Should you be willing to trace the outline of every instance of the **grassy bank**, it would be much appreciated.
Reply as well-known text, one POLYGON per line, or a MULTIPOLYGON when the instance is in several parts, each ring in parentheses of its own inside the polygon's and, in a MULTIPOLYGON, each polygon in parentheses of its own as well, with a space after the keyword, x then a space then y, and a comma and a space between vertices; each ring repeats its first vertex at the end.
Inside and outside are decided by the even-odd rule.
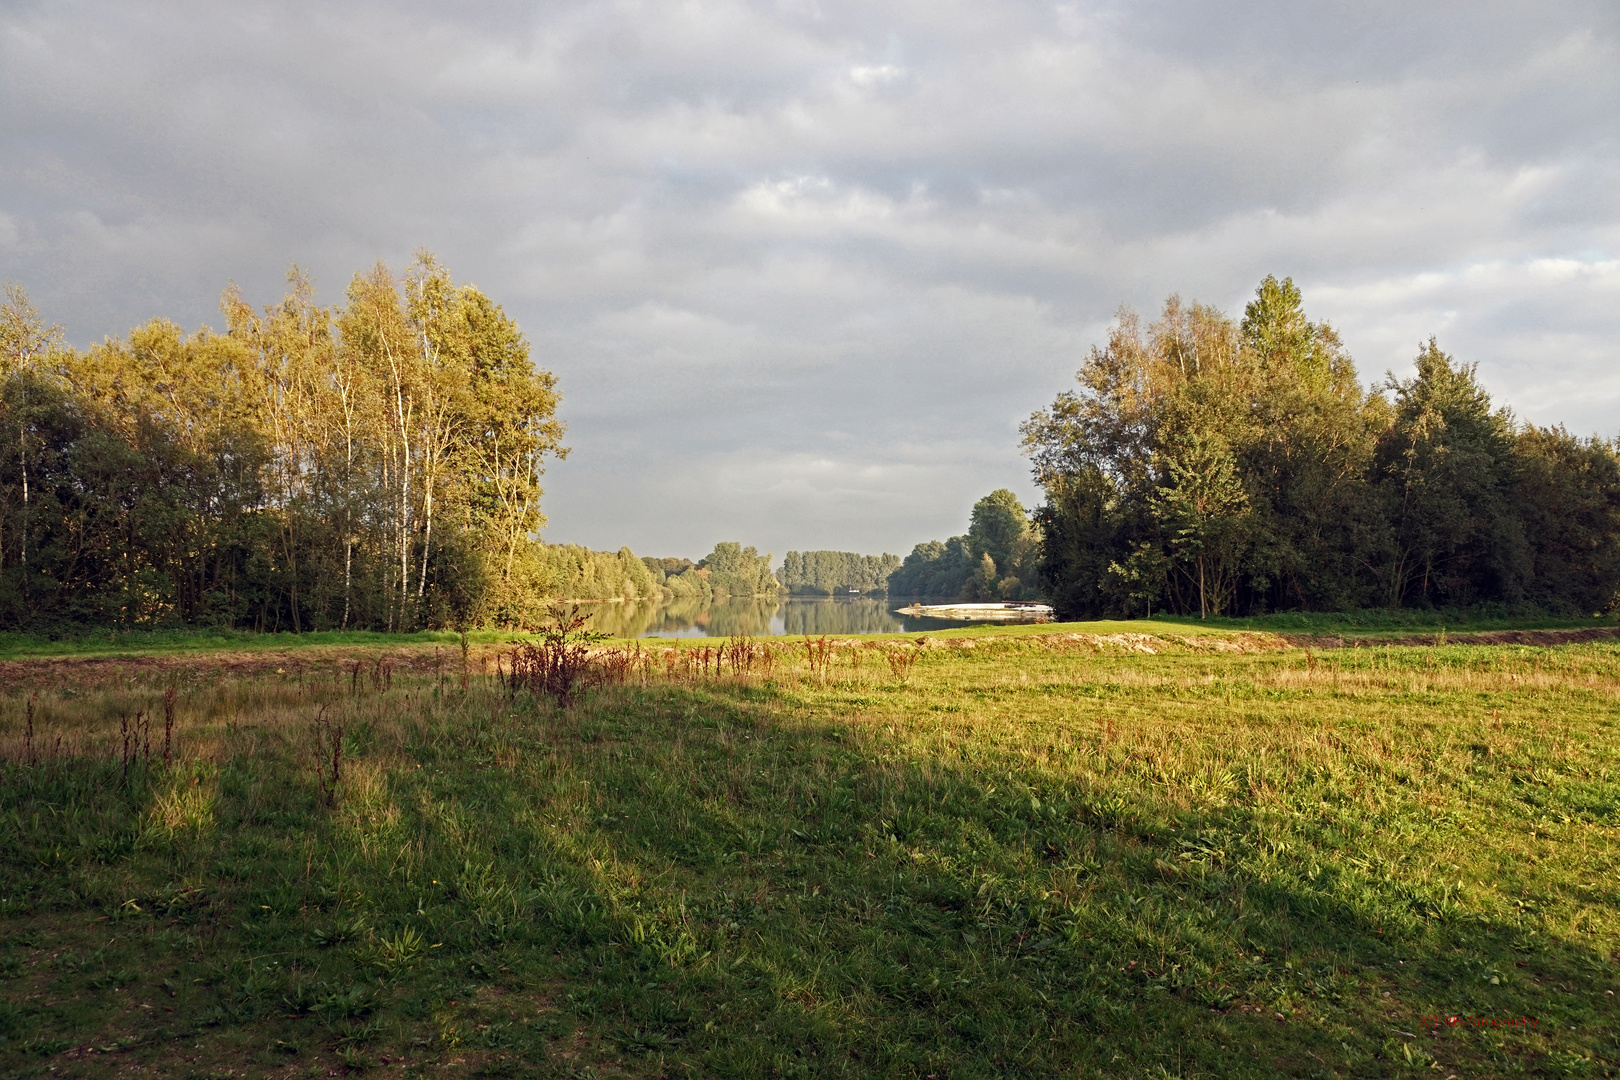
MULTIPOLYGON (((382 652, 459 651, 463 636, 454 631, 426 631, 393 634, 367 631, 259 634, 248 632, 201 630, 161 630, 153 631, 104 631, 55 638, 15 633, 0 633, 0 661, 69 658, 167 657, 309 655, 370 655, 382 652)), ((979 625, 909 634, 863 635, 869 638, 1020 636, 1072 632, 1092 634, 1155 633, 1227 635, 1244 631, 1244 627, 1158 620, 1137 620, 1057 624, 979 625)), ((483 654, 518 641, 535 640, 538 635, 507 630, 476 630, 466 634, 467 645, 483 654)), ((645 647, 690 647, 715 644, 722 639, 639 638, 645 647)), ((580 604, 581 612, 592 613, 600 605, 580 604)), ((780 643, 798 642, 799 637, 782 637, 780 643)))
POLYGON ((1611 1076, 1620 1065, 1615 891, 1620 821, 1619 647, 1614 644, 1226 652, 1031 637, 1019 629, 926 647, 905 680, 873 649, 843 649, 820 676, 786 652, 769 677, 654 673, 595 693, 571 713, 454 673, 214 675, 185 668, 40 691, 26 743, 27 698, 0 701, 0 1075, 204 1077, 323 1074, 577 1076, 1611 1076), (1534 1028, 1424 1027, 1428 1016, 1535 1019, 1534 1028), (342 726, 340 779, 328 801, 315 760, 330 764, 330 725, 342 726), (175 730, 163 765, 164 690, 173 682, 175 730), (136 712, 150 725, 131 762, 124 738, 136 712))
MULTIPOLYGON (((1346 644, 1392 642, 1443 631, 1452 636, 1505 631, 1620 629, 1620 616, 1587 619, 1449 611, 1379 610, 1341 613, 1288 613, 1248 618, 1164 616, 1142 619, 1063 623, 964 626, 915 634, 875 635, 892 637, 1037 636, 1055 633, 1213 635, 1253 632, 1343 639, 1346 644)), ((0 632, 0 661, 31 658, 181 656, 225 652, 235 654, 307 653, 460 648, 461 634, 443 630, 395 634, 367 631, 324 631, 299 634, 197 629, 137 630, 103 630, 55 636, 0 632)), ((470 645, 488 649, 533 636, 512 631, 476 630, 466 635, 470 645)), ((604 606, 585 602, 580 609, 590 613, 604 606)), ((674 639, 643 639, 645 643, 672 644, 674 639)))
MULTIPOLYGON (((460 634, 450 631, 425 631, 401 634, 366 631, 324 631, 299 634, 199 629, 175 629, 167 630, 104 630, 54 637, 16 633, 0 633, 0 660, 76 656, 154 656, 226 652, 230 653, 281 652, 300 650, 364 649, 369 650, 404 647, 460 646, 460 634)), ((513 636, 494 631, 474 631, 467 636, 474 644, 494 644, 513 636)))

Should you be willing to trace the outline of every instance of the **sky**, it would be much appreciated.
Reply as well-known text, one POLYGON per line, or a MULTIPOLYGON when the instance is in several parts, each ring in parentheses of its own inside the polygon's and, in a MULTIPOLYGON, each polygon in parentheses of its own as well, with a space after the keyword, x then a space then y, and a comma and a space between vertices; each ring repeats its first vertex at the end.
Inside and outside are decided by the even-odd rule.
POLYGON ((1014 0, 484 3, 163 3, 0 0, 0 270, 80 347, 161 315, 191 327, 220 323, 218 295, 232 281, 261 305, 279 299, 291 263, 312 272, 322 301, 339 303, 349 277, 380 259, 400 269, 423 247, 505 307, 559 381, 571 455, 548 468, 545 540, 697 558, 723 539, 760 548, 908 552, 914 543, 964 532, 973 501, 1000 486, 1036 502, 1017 425, 1063 391, 1122 303, 1152 314, 1172 292, 1237 313, 1266 273, 1294 278, 1310 315, 1336 325, 1368 384, 1403 373, 1431 333, 1523 420, 1615 437, 1620 396, 1620 6, 1611 2, 1463 3, 1019 3, 1014 0))

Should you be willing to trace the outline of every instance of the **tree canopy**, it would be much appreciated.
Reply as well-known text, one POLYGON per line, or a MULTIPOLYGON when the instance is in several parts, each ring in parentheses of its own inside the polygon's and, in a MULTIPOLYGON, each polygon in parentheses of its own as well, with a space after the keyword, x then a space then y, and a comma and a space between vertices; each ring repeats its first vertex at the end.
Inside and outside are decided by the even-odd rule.
POLYGON ((1077 373, 1078 385, 1024 423, 1024 446, 1047 498, 1035 515, 1042 536, 1041 579, 1062 616, 1150 613, 1154 608, 1205 614, 1407 606, 1533 605, 1548 611, 1589 613, 1611 608, 1620 585, 1620 472, 1614 443, 1524 424, 1492 404, 1473 367, 1448 357, 1432 339, 1419 350, 1415 376, 1366 389, 1331 325, 1308 320, 1293 282, 1267 277, 1237 322, 1216 309, 1171 297, 1150 326, 1123 308, 1104 347, 1094 348, 1077 373))
POLYGON ((889 578, 889 595, 899 598, 988 600, 997 599, 1026 599, 1036 596, 1041 535, 1015 493, 1000 488, 977 501, 971 511, 967 535, 918 544, 889 578))
POLYGON ((876 556, 836 551, 789 551, 776 574, 783 588, 796 595, 846 595, 853 591, 863 593, 880 593, 886 590, 890 575, 902 564, 898 557, 887 553, 876 556))
POLYGON ((359 627, 397 629, 476 622, 523 623, 558 575, 533 537, 543 522, 540 479, 546 459, 565 455, 554 376, 532 364, 526 339, 499 306, 423 253, 401 278, 382 265, 351 280, 343 306, 320 307, 307 277, 295 270, 281 302, 257 310, 232 286, 221 300, 226 329, 188 332, 161 318, 81 352, 63 346, 13 286, 0 310, 4 389, 0 394, 0 624, 15 627, 86 624, 152 625, 167 622, 290 630, 359 627))

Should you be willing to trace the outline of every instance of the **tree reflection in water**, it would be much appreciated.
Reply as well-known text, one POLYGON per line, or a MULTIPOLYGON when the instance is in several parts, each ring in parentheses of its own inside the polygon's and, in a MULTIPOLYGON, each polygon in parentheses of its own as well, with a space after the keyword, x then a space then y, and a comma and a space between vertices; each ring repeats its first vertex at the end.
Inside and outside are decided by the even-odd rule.
POLYGON ((589 627, 617 638, 663 637, 805 636, 908 633, 965 627, 973 622, 898 615, 887 600, 866 598, 830 599, 756 597, 708 602, 688 599, 666 603, 622 602, 585 605, 593 614, 589 627))
POLYGON ((716 601, 680 600, 668 603, 629 602, 592 605, 591 627, 617 638, 662 637, 716 637, 803 635, 816 636, 906 632, 922 628, 918 621, 893 614, 885 600, 861 598, 845 600, 756 597, 716 601))

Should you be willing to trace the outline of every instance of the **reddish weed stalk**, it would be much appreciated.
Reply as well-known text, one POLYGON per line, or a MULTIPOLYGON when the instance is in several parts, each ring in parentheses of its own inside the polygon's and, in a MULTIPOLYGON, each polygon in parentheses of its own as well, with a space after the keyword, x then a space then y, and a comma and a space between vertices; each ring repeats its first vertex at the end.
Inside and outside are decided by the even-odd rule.
POLYGON ((120 731, 122 746, 120 759, 124 782, 127 787, 131 767, 138 762, 149 763, 151 755, 149 715, 143 710, 135 712, 133 719, 127 714, 120 714, 120 731))
POLYGON ((327 707, 323 705, 310 729, 314 747, 314 764, 318 786, 323 803, 331 810, 337 807, 342 771, 344 725, 329 720, 326 715, 327 707))
POLYGON ((172 685, 166 689, 164 697, 164 729, 163 762, 166 769, 171 765, 171 756, 172 740, 175 723, 176 688, 172 685))
POLYGON ((525 689, 534 694, 552 697, 560 708, 570 708, 585 689, 605 681, 612 673, 605 665, 593 662, 592 647, 608 635, 585 628, 591 615, 582 613, 578 604, 570 606, 554 605, 548 609, 552 620, 542 631, 541 643, 520 643, 510 655, 512 668, 509 690, 525 689))
POLYGON ((825 682, 834 658, 835 645, 824 635, 818 639, 813 640, 806 635, 804 642, 812 675, 820 682, 825 682))
POLYGON ((901 645, 890 646, 884 649, 884 655, 894 675, 903 682, 908 682, 913 669, 920 658, 927 639, 917 639, 914 649, 901 645))

